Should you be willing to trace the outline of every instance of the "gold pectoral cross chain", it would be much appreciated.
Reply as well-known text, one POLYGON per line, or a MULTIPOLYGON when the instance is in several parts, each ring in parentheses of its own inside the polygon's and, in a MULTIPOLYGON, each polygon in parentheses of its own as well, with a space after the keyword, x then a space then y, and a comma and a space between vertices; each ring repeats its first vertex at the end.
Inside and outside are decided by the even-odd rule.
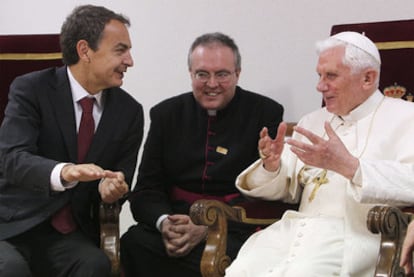
POLYGON ((328 183, 329 179, 325 176, 327 175, 327 171, 328 170, 324 169, 318 175, 312 179, 312 183, 315 185, 308 199, 311 202, 315 197, 316 193, 320 187, 322 185, 328 183))

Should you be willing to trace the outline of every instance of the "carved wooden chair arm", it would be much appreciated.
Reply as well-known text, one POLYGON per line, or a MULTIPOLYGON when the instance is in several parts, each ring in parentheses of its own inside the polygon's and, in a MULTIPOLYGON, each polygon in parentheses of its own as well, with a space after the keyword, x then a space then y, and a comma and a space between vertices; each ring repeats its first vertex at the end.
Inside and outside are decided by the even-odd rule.
POLYGON ((395 207, 383 206, 376 206, 369 211, 367 222, 367 226, 370 231, 375 234, 381 234, 381 238, 380 251, 377 263, 375 274, 376 277, 392 277, 397 276, 401 277, 405 276, 404 269, 399 266, 401 250, 406 233, 408 224, 412 218, 413 214, 405 213, 400 209, 395 207))
POLYGON ((120 247, 119 237, 120 235, 119 228, 119 224, 120 204, 117 202, 110 204, 104 203, 102 202, 100 206, 100 234, 101 248, 109 258, 111 262, 112 268, 111 276, 120 276, 120 257, 119 259, 120 247))
POLYGON ((190 210, 190 217, 195 224, 208 226, 208 235, 206 241, 206 245, 202 256, 200 268, 203 277, 211 277, 224 276, 225 269, 230 265, 231 261, 230 257, 226 254, 227 246, 227 220, 231 220, 237 222, 241 222, 249 224, 262 225, 268 225, 276 221, 276 217, 272 219, 268 218, 261 219, 248 217, 244 208, 239 206, 230 206, 222 202, 215 200, 208 200, 202 199, 193 203, 190 210))
POLYGON ((208 226, 208 232, 205 249, 202 256, 200 268, 203 277, 207 277, 224 276, 225 269, 230 265, 231 261, 230 257, 226 255, 227 243, 227 217, 237 221, 239 217, 237 211, 233 209, 229 206, 217 200, 198 200, 191 206, 190 213, 190 217, 195 224, 208 226))

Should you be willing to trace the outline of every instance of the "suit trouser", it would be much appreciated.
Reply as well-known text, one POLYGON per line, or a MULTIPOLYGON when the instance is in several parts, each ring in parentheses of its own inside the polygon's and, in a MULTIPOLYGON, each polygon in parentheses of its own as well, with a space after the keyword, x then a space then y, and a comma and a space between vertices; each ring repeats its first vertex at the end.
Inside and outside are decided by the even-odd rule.
POLYGON ((46 221, 24 233, 4 241, 0 241, 0 276, 23 276, 40 276, 44 277, 85 276, 97 276, 95 277, 109 276, 111 266, 108 258, 95 244, 78 230, 66 235, 60 234, 46 221))
MULTIPOLYGON (((171 257, 167 256, 160 232, 154 228, 149 227, 141 223, 131 227, 121 238, 121 261, 125 277, 163 277, 167 276, 176 277, 194 277, 201 276, 200 269, 200 262, 205 243, 201 243, 194 248, 189 254, 183 257, 171 257)), ((251 230, 247 231, 233 232, 229 231, 227 253, 231 259, 235 258, 239 249, 251 233, 251 230)))

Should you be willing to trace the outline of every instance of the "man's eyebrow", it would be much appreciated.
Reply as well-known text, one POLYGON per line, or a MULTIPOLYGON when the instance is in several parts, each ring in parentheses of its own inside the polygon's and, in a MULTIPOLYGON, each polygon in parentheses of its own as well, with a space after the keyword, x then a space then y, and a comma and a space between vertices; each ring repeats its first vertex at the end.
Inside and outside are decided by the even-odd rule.
POLYGON ((120 48, 127 49, 131 48, 131 46, 127 44, 120 42, 122 43, 118 43, 115 47, 116 48, 120 48))

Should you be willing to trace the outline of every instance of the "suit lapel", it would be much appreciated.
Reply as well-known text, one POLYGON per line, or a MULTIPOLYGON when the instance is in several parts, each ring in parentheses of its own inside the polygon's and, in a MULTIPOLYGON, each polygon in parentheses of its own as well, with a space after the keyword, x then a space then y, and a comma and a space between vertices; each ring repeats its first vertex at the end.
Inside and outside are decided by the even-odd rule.
POLYGON ((52 90, 49 94, 50 99, 53 107, 54 107, 59 127, 61 130, 63 138, 67 147, 70 161, 75 162, 77 159, 77 137, 75 116, 74 112, 73 105, 72 95, 66 70, 66 67, 62 67, 57 69, 56 74, 56 90, 52 90))
MULTIPOLYGON (((68 78, 67 76, 66 67, 62 67, 56 70, 56 90, 51 90, 49 95, 52 105, 55 109, 56 117, 68 150, 70 161, 75 162, 77 161, 77 134, 75 116, 73 108, 73 100, 68 78)), ((122 111, 122 107, 119 103, 116 88, 112 88, 103 91, 104 109, 98 127, 96 131, 91 145, 84 162, 97 162, 107 146, 113 134, 112 133, 119 121, 120 111, 122 111)))

